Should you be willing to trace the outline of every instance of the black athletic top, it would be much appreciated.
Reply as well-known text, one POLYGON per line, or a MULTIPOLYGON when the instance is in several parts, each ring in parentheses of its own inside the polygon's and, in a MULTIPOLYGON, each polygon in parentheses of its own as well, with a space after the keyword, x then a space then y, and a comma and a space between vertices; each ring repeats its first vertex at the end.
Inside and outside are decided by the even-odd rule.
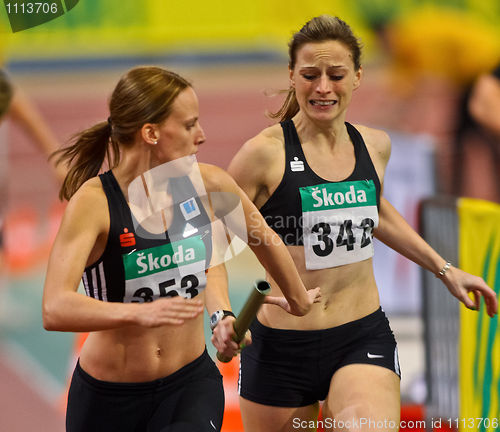
POLYGON ((169 191, 174 203, 172 222, 166 233, 154 234, 146 231, 135 219, 115 177, 111 170, 99 176, 108 202, 110 225, 106 247, 102 255, 98 261, 85 269, 82 279, 86 294, 91 297, 104 301, 117 302, 147 302, 160 298, 180 295, 186 298, 192 298, 205 288, 206 282, 205 272, 211 257, 211 237, 210 220, 190 180, 186 177, 173 178, 169 180, 169 191))
POLYGON ((361 134, 350 123, 345 123, 350 138, 354 146, 355 158, 355 166, 353 172, 341 182, 330 182, 317 175, 309 166, 303 152, 301 143, 292 120, 281 122, 285 141, 285 170, 281 182, 268 200, 259 210, 269 225, 282 239, 286 245, 303 245, 303 235, 301 197, 299 189, 308 186, 348 182, 359 180, 373 180, 376 191, 376 202, 378 208, 380 203, 380 182, 361 134))

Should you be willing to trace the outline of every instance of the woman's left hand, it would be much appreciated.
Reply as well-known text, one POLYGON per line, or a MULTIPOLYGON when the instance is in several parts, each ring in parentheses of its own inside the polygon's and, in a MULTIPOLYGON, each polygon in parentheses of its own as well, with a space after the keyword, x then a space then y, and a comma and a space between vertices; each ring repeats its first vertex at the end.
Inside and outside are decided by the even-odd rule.
POLYGON ((214 329, 211 340, 213 345, 222 356, 227 358, 231 358, 239 354, 242 348, 252 343, 250 331, 247 332, 242 342, 238 345, 234 340, 235 333, 233 325, 236 318, 229 316, 227 316, 218 323, 214 329))
POLYGON ((479 310, 480 306, 480 298, 483 297, 485 302, 488 316, 493 317, 498 311, 498 303, 496 294, 486 283, 482 278, 465 272, 453 266, 440 278, 446 286, 452 295, 462 302, 468 308, 474 310, 479 310), (471 299, 468 294, 472 292, 474 300, 471 299))

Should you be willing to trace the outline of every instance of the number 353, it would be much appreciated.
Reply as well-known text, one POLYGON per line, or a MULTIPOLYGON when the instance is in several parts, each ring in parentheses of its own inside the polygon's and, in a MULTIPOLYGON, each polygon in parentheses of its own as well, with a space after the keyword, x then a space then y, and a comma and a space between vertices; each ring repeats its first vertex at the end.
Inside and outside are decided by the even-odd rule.
MULTIPOLYGON (((198 287, 199 285, 199 279, 193 274, 182 277, 180 281, 180 287, 176 289, 176 279, 172 279, 159 283, 158 288, 160 298, 165 297, 173 297, 181 295, 186 298, 195 298, 199 293, 198 287)), ((131 302, 141 303, 144 302, 153 302, 155 293, 153 289, 149 287, 143 287, 136 290, 132 296, 138 300, 131 300, 131 302)))

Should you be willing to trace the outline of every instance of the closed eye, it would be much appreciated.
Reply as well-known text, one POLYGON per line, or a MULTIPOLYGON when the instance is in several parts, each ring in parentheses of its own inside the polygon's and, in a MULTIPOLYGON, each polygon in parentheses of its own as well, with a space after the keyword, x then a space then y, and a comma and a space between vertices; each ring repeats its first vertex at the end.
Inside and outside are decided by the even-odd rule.
POLYGON ((190 130, 196 125, 197 121, 198 120, 195 120, 185 124, 186 130, 190 130))

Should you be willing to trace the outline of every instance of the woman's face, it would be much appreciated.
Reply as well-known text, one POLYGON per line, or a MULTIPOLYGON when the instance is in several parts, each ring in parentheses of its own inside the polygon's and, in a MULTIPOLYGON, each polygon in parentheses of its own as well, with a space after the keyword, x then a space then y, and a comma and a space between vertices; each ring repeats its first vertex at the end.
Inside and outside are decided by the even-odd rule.
POLYGON ((156 149, 158 159, 163 162, 169 161, 196 154, 200 145, 205 141, 205 136, 202 128, 199 122, 199 108, 198 99, 195 92, 191 87, 186 87, 177 97, 174 101, 172 107, 172 111, 165 121, 159 124, 159 133, 158 142, 156 149))
POLYGON ((297 50, 295 67, 290 72, 291 85, 295 88, 296 96, 301 112, 311 119, 322 121, 332 121, 345 112, 351 100, 353 90, 359 87, 361 76, 361 69, 355 70, 351 51, 341 42, 331 40, 323 42, 305 44, 297 50))

